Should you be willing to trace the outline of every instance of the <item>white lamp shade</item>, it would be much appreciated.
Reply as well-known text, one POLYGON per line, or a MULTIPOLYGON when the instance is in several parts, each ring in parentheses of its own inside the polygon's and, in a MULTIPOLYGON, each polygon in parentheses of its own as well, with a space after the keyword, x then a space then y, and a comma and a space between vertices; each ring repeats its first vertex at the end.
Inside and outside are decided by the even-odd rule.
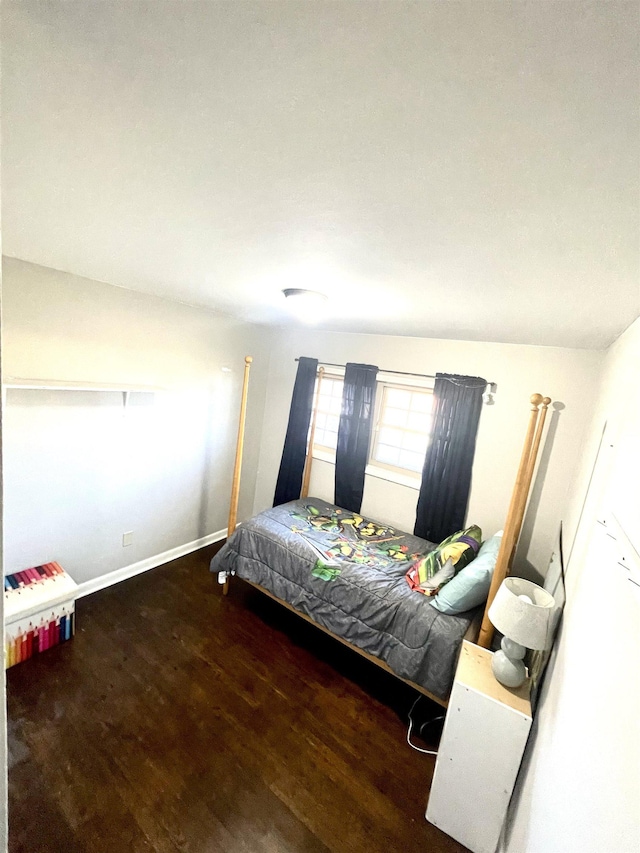
POLYGON ((527 648, 541 650, 549 648, 551 640, 555 603, 553 596, 541 587, 529 581, 520 578, 510 577, 503 581, 488 612, 488 616, 493 625, 506 637, 527 648))

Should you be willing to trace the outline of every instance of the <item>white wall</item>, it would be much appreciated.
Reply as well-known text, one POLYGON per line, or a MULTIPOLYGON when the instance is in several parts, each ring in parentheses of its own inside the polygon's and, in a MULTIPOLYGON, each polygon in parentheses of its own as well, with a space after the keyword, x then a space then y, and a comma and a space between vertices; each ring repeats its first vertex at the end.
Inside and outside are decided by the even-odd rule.
MULTIPOLYGON (((547 446, 541 456, 540 475, 532 495, 531 510, 525 519, 519 563, 525 572, 532 567, 541 572, 547 567, 560 521, 566 508, 568 486, 579 460, 579 452, 604 354, 594 351, 387 336, 332 333, 304 329, 278 337, 271 358, 254 510, 259 511, 271 505, 283 443, 296 368, 295 357, 304 355, 335 363, 366 362, 387 369, 425 373, 446 372, 479 375, 499 385, 494 406, 483 406, 479 429, 468 518, 479 524, 487 535, 503 526, 515 478, 528 418, 529 396, 537 391, 564 405, 564 409, 550 414, 547 446)), ((413 529, 418 490, 367 476, 362 512, 405 529, 413 529)), ((333 466, 314 460, 310 493, 333 501, 333 466)))
MULTIPOLYGON (((8 779, 6 710, 6 673, 3 665, 0 680, 0 852, 5 853, 8 847, 8 779)), ((0 509, 3 510, 4 506, 3 471, 3 417, 4 413, 0 407, 0 509)), ((2 512, 0 516, 0 571, 2 570, 4 561, 3 546, 3 537, 4 525, 2 512)), ((4 343, 2 325, 0 321, 0 380, 2 379, 4 367, 3 348, 4 343)), ((0 624, 4 627, 4 595, 0 595, 0 624)), ((2 271, 0 267, 0 304, 2 301, 2 271)))
POLYGON ((640 658, 640 597, 616 563, 605 554, 606 543, 595 520, 618 512, 631 537, 637 539, 640 528, 640 504, 637 497, 640 468, 638 441, 640 434, 640 318, 607 352, 602 387, 583 452, 584 463, 573 487, 570 518, 582 516, 567 573, 567 599, 562 628, 542 693, 541 701, 512 806, 506 848, 511 853, 636 853, 640 848, 640 683, 637 672, 640 658), (590 478, 597 454, 598 461, 594 477, 590 478), (606 422, 605 440, 597 453, 606 422))
POLYGON ((267 370, 267 331, 215 313, 4 258, 4 376, 161 386, 165 390, 152 394, 132 394, 126 409, 118 392, 7 390, 4 427, 5 505, 5 574, 50 560, 58 560, 78 582, 86 581, 224 529, 227 517, 244 355, 253 354, 244 465, 239 518, 248 517, 252 508, 267 370), (133 545, 122 548, 122 533, 133 530, 133 545))

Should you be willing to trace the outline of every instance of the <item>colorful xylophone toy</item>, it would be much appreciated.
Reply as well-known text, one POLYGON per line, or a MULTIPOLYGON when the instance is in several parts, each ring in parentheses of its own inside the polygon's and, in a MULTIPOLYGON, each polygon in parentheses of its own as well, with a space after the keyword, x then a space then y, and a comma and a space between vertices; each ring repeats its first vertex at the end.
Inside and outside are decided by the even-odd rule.
POLYGON ((5 576, 5 669, 10 667, 71 638, 75 628, 75 600, 77 585, 58 563, 52 562, 5 576))

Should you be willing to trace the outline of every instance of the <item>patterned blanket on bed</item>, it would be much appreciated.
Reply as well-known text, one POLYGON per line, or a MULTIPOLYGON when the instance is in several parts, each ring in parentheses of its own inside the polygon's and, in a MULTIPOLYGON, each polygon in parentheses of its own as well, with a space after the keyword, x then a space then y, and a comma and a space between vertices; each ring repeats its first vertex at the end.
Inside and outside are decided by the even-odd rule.
POLYGON ((312 503, 299 503, 290 512, 292 519, 291 529, 305 540, 318 555, 311 574, 324 580, 332 580, 340 574, 342 563, 349 562, 381 569, 395 564, 418 559, 422 554, 411 551, 407 535, 392 528, 366 519, 359 515, 331 505, 329 512, 324 512, 312 503))

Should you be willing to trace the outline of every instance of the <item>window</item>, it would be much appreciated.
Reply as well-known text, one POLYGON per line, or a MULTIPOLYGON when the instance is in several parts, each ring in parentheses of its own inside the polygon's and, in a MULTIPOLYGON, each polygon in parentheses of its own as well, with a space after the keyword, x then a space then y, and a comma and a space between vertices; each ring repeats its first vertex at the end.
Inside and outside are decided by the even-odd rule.
POLYGON ((323 374, 319 391, 317 407, 316 428, 314 439, 314 448, 319 447, 324 450, 329 450, 335 452, 337 444, 337 437, 343 390, 343 379, 340 377, 323 374))
MULTIPOLYGON (((430 436, 433 394, 431 388, 378 381, 376 399, 376 413, 371 442, 368 473, 417 486, 430 436)), ((318 397, 316 427, 314 442, 314 455, 326 461, 334 461, 343 389, 343 378, 337 375, 323 374, 318 397)))
POLYGON ((381 384, 378 389, 380 399, 370 457, 372 463, 411 472, 419 475, 422 469, 431 431, 431 412, 433 396, 429 389, 417 388, 397 385, 381 384))

